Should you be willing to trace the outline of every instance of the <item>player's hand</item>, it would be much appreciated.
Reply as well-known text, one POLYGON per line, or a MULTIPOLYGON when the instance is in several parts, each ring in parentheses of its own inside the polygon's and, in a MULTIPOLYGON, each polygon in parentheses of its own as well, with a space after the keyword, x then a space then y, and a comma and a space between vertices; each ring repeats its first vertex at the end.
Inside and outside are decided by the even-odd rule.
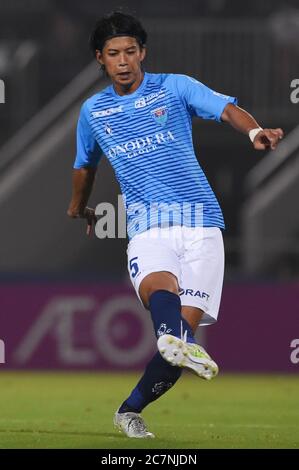
POLYGON ((94 225, 96 224, 97 220, 94 209, 87 207, 83 210, 83 211, 79 212, 76 210, 72 210, 72 208, 70 208, 67 212, 68 216, 72 218, 82 218, 87 220, 87 224, 86 233, 89 237, 91 235, 93 226, 94 225))
POLYGON ((67 211, 67 215, 72 218, 82 218, 87 220, 87 225, 86 234, 89 236, 92 232, 93 225, 96 225, 97 219, 94 209, 87 207, 85 207, 83 211, 78 211, 77 208, 73 208, 72 203, 67 211))
POLYGON ((85 207, 83 214, 82 213, 81 217, 86 219, 87 221, 86 235, 89 236, 91 235, 92 231, 93 225, 95 225, 97 221, 97 217, 96 217, 94 209, 87 207, 85 207))
POLYGON ((283 131, 280 127, 275 129, 264 129, 259 132, 256 136, 253 142, 253 145, 255 149, 260 150, 264 150, 269 148, 272 150, 274 150, 284 135, 283 131))

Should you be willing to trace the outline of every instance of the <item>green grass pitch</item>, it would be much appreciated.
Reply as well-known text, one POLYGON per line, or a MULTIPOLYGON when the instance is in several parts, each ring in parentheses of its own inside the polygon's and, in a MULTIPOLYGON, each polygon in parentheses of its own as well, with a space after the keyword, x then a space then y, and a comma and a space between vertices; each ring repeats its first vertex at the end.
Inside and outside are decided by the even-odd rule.
POLYGON ((146 440, 129 439, 113 429, 112 418, 115 410, 135 384, 138 376, 133 374, 72 373, 8 372, 0 371, 0 448, 62 448, 117 449, 229 448, 299 448, 299 377, 293 376, 260 375, 221 375, 211 382, 206 382, 186 373, 171 391, 148 407, 143 413, 150 430, 156 434, 156 439, 146 440))

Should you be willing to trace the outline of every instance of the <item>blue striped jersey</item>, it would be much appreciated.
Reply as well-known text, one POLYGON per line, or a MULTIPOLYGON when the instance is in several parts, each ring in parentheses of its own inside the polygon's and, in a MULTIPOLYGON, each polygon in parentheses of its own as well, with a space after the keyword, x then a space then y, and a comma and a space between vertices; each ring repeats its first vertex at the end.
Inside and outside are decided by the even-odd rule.
POLYGON ((122 96, 118 95, 112 84, 85 101, 82 106, 77 127, 77 153, 74 166, 77 169, 89 166, 96 167, 103 154, 109 159, 121 188, 127 215, 127 230, 129 238, 152 227, 170 225, 217 227, 224 228, 223 215, 217 200, 195 155, 192 139, 192 118, 196 116, 206 119, 221 121, 221 114, 228 103, 237 104, 236 98, 217 93, 193 78, 177 74, 157 74, 145 73, 143 80, 135 92, 122 96))

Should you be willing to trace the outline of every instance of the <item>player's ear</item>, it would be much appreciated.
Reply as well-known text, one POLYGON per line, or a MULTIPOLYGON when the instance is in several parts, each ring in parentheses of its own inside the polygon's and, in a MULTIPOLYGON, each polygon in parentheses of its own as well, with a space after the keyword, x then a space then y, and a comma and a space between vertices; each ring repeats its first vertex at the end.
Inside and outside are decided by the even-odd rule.
POLYGON ((97 49, 96 48, 95 55, 97 61, 101 66, 104 65, 104 64, 101 51, 97 49))
POLYGON ((146 46, 143 46, 141 49, 141 57, 140 62, 141 62, 145 59, 146 55, 146 46))

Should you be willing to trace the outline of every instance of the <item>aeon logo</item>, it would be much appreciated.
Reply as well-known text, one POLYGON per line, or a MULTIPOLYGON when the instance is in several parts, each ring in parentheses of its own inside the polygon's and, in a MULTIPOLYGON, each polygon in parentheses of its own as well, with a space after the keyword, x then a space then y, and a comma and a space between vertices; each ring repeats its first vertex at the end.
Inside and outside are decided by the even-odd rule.
POLYGON ((99 304, 97 298, 91 295, 77 296, 60 296, 52 298, 45 306, 22 338, 12 357, 14 365, 28 365, 45 345, 50 338, 55 341, 50 354, 57 359, 58 365, 91 366, 103 361, 113 366, 133 366, 148 359, 154 350, 154 344, 151 332, 151 322, 149 317, 144 314, 139 301, 130 295, 121 295, 110 298, 99 304), (132 345, 129 341, 130 337, 137 333, 127 328, 128 312, 133 323, 139 332, 137 339, 132 345), (82 330, 85 340, 82 345, 82 330), (119 340, 125 341, 122 346, 119 340))

